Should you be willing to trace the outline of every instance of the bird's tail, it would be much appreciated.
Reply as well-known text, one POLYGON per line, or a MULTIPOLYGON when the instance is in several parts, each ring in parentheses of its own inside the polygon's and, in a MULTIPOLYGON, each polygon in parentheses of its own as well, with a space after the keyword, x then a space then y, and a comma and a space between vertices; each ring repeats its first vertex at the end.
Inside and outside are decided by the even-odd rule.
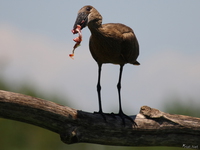
POLYGON ((141 64, 137 61, 136 60, 133 64, 133 65, 137 65, 137 66, 141 64))

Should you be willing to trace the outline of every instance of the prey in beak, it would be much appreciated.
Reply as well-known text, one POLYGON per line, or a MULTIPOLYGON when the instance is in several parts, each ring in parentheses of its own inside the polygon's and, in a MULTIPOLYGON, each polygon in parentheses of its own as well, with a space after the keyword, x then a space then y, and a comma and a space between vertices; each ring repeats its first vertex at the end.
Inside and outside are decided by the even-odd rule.
POLYGON ((73 35, 74 34, 78 33, 79 35, 79 36, 73 39, 76 43, 75 44, 72 51, 72 52, 73 53, 68 55, 73 59, 75 49, 79 46, 82 40, 82 38, 81 29, 82 29, 87 26, 88 18, 88 14, 84 12, 80 12, 82 13, 79 13, 75 22, 74 26, 72 30, 73 35))

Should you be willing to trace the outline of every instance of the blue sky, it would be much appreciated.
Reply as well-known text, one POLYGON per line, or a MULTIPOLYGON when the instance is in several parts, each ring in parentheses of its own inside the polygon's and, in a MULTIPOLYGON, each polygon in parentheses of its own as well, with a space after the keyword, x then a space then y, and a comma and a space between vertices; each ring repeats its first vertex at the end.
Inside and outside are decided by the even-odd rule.
MULTIPOLYGON (((103 23, 122 23, 131 27, 134 31, 138 39, 140 46, 140 55, 137 60, 142 64, 137 67, 130 65, 126 65, 124 69, 122 81, 122 102, 125 112, 130 114, 137 113, 141 105, 148 105, 155 108, 162 109, 165 98, 172 94, 178 95, 184 100, 188 98, 198 99, 200 95, 199 91, 200 87, 200 20, 200 1, 196 0, 191 1, 183 0, 154 1, 144 0, 131 0, 121 1, 115 0, 105 1, 93 1, 89 0, 81 1, 64 0, 56 1, 38 0, 32 1, 22 0, 18 1, 10 0, 0 0, 0 58, 2 62, 7 64, 4 74, 11 83, 18 83, 27 81, 37 87, 42 92, 50 93, 54 91, 63 96, 63 99, 70 98, 70 106, 79 109, 87 111, 93 111, 98 109, 96 89, 97 75, 97 66, 90 54, 88 46, 88 41, 90 34, 89 28, 82 29, 83 37, 83 41, 80 46, 75 50, 75 59, 71 60, 68 55, 72 50, 74 43, 72 39, 78 35, 72 35, 71 31, 79 9, 85 5, 92 5, 100 12, 103 17, 103 23)), ((110 64, 103 65, 102 76, 102 89, 103 107, 106 112, 109 112, 118 110, 118 103, 116 85, 118 77, 119 66, 110 64)))

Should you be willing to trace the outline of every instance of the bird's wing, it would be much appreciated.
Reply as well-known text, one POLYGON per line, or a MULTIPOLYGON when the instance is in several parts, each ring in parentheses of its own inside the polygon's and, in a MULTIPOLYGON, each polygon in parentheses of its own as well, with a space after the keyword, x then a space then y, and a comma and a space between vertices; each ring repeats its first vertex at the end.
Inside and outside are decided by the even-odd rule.
POLYGON ((124 30, 122 34, 123 41, 121 45, 122 45, 121 55, 125 58, 127 62, 135 65, 139 65, 139 61, 138 63, 136 60, 139 54, 139 45, 136 37, 132 29, 128 27, 125 29, 124 30))
POLYGON ((107 59, 113 58, 111 59, 115 58, 115 60, 113 60, 113 62, 118 63, 123 63, 140 64, 136 61, 138 54, 139 56, 139 46, 137 40, 133 31, 131 28, 125 25, 117 23, 111 23, 107 24, 104 24, 103 23, 102 28, 99 29, 101 34, 103 35, 103 42, 99 42, 102 40, 99 35, 98 38, 96 45, 92 46, 95 47, 94 49, 100 48, 101 55, 100 53, 99 56, 104 54, 105 52, 104 58, 109 58, 107 59), (95 46, 99 44, 97 43, 104 43, 97 46, 95 46), (122 59, 120 61, 119 57, 119 55, 122 59))

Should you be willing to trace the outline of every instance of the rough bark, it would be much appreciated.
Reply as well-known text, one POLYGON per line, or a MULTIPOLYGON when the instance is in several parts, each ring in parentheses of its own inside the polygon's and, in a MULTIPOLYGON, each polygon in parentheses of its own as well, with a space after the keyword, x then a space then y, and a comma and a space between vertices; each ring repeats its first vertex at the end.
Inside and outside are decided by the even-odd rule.
POLYGON ((130 120, 127 119, 124 126, 121 119, 119 116, 111 114, 105 114, 106 118, 106 122, 100 114, 98 114, 81 111, 57 104, 53 102, 40 99, 25 95, 0 90, 0 117, 28 123, 50 130, 59 134, 63 142, 68 144, 81 142, 120 146, 169 146, 191 148, 197 148, 200 143, 200 118, 191 117, 189 116, 177 115, 165 113, 159 110, 146 106, 142 106, 140 112, 136 115, 131 116, 138 126, 134 126, 130 120))

